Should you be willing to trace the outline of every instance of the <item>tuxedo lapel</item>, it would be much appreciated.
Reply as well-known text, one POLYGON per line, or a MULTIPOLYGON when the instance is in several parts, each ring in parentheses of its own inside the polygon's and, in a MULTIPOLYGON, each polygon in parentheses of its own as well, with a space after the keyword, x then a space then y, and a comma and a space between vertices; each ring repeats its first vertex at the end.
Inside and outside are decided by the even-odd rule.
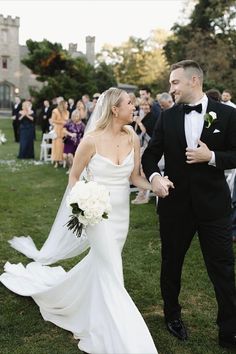
POLYGON ((183 109, 183 105, 179 105, 176 113, 175 120, 176 128, 179 140, 184 149, 186 149, 187 145, 186 137, 185 134, 184 119, 185 115, 183 109))

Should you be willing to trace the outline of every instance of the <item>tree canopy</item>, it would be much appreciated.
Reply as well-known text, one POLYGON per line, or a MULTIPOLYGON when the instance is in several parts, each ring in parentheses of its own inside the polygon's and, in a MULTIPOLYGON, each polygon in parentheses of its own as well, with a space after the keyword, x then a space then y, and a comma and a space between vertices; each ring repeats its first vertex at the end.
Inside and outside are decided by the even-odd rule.
POLYGON ((39 91, 31 88, 31 94, 36 98, 36 103, 45 99, 52 99, 53 97, 62 96, 67 99, 70 97, 77 99, 81 98, 82 95, 86 93, 91 95, 96 92, 101 92, 111 86, 116 86, 116 81, 110 66, 104 63, 99 64, 95 68, 87 62, 86 58, 82 57, 72 58, 68 52, 62 48, 61 44, 48 42, 45 38, 42 42, 37 42, 30 40, 26 42, 28 49, 28 54, 22 61, 33 73, 37 75, 37 80, 44 83, 43 88, 39 91))
POLYGON ((185 59, 192 59, 198 61, 203 68, 205 73, 205 86, 207 89, 215 87, 222 91, 225 88, 231 89, 236 97, 236 32, 235 26, 236 22, 236 4, 235 0, 229 0, 225 1, 217 0, 198 0, 189 19, 189 23, 184 25, 176 24, 172 27, 173 35, 168 39, 164 49, 169 64, 185 59))
POLYGON ((102 49, 97 58, 98 62, 104 62, 109 63, 112 65, 116 78, 119 83, 127 83, 139 86, 143 86, 146 85, 158 87, 166 90, 166 75, 167 65, 163 51, 163 46, 168 35, 164 30, 157 29, 152 31, 151 35, 147 39, 143 39, 131 36, 122 45, 118 46, 105 45, 102 49))

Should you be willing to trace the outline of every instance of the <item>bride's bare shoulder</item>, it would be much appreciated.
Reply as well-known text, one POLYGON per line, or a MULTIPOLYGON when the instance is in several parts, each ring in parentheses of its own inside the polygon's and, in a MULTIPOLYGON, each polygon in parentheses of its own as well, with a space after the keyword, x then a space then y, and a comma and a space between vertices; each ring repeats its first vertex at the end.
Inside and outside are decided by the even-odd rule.
POLYGON ((91 134, 85 134, 82 139, 79 145, 82 149, 88 149, 90 150, 94 148, 95 144, 95 139, 93 135, 91 134))
POLYGON ((91 144, 95 142, 99 135, 100 135, 98 131, 93 131, 91 132, 90 132, 84 135, 83 140, 86 141, 87 144, 91 144))
POLYGON ((96 150, 96 146, 99 136, 100 134, 101 136, 101 132, 97 131, 93 131, 86 134, 85 134, 80 144, 82 144, 83 147, 89 149, 91 152, 91 150, 95 151, 96 150))

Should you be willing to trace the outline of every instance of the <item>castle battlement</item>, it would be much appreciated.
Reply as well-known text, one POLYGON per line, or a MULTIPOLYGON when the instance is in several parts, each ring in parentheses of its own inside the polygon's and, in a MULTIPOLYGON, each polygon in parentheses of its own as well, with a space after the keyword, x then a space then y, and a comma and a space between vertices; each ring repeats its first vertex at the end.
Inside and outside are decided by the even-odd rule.
POLYGON ((95 36, 86 36, 86 43, 95 43, 95 36))
POLYGON ((73 53, 77 52, 77 44, 75 43, 69 43, 69 50, 68 48, 69 53, 73 53))
POLYGON ((11 26, 19 27, 20 25, 20 19, 21 18, 17 17, 14 18, 8 15, 9 16, 5 17, 4 16, 0 14, 0 25, 11 26))

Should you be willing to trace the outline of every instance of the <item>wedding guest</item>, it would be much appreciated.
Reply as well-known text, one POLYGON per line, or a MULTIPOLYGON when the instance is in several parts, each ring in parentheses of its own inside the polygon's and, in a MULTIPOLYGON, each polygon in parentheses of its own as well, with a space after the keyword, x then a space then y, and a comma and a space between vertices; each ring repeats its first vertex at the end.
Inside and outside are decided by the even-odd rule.
POLYGON ((18 158, 21 159, 33 159, 34 157, 34 137, 35 133, 34 122, 34 113, 32 109, 32 105, 30 101, 24 101, 22 105, 22 110, 20 110, 19 115, 19 151, 18 158))
POLYGON ((139 108, 140 99, 137 97, 136 96, 133 92, 129 92, 128 94, 132 103, 133 104, 135 108, 134 115, 137 115, 138 114, 139 108))
POLYGON ((15 102, 12 108, 12 123, 14 134, 15 142, 19 142, 19 113, 22 108, 21 101, 20 97, 16 96, 14 100, 15 100, 15 102))
POLYGON ((187 332, 181 316, 181 306, 179 301, 182 267, 186 253, 196 232, 198 237, 208 273, 213 284, 218 305, 217 323, 219 327, 219 346, 236 348, 236 301, 234 261, 231 232, 231 200, 229 188, 224 175, 224 169, 232 169, 236 167, 236 110, 207 97, 202 89, 203 83, 203 72, 199 64, 191 60, 184 60, 171 66, 170 79, 170 93, 174 95, 176 104, 170 109, 163 111, 148 146, 144 152, 142 160, 142 165, 146 176, 151 182, 153 192, 159 197, 158 204, 160 231, 162 246, 161 289, 164 302, 164 313, 168 331, 173 335, 182 340, 187 340, 187 332), (157 165, 164 152, 165 160, 165 177, 161 176, 157 165))
MULTIPOLYGON (((137 124, 135 120, 135 116, 136 117, 140 116, 140 109, 139 105, 140 101, 140 98, 136 97, 136 96, 133 92, 129 92, 128 94, 130 98, 132 104, 134 105, 135 109, 133 113, 134 117, 133 122, 130 124, 136 132, 137 129, 137 124)), ((143 117, 143 112, 141 113, 142 117, 141 118, 143 117)))
POLYGON ((230 91, 227 89, 226 88, 223 92, 221 97, 222 101, 223 104, 228 105, 234 108, 236 108, 236 104, 231 101, 232 95, 231 96, 231 91, 230 91))
MULTIPOLYGON (((158 119, 161 113, 161 108, 158 102, 153 100, 151 96, 151 91, 149 87, 145 86, 146 87, 141 87, 139 91, 140 99, 148 99, 152 101, 152 105, 151 110, 154 115, 155 115, 156 119, 158 119)), ((141 109, 139 115, 142 116, 142 111, 141 109)))
POLYGON ((90 118, 91 112, 93 108, 93 104, 90 100, 90 96, 88 94, 84 94, 82 97, 82 102, 84 103, 86 110, 86 120, 88 120, 90 118))
MULTIPOLYGON (((151 137, 153 133, 154 128, 157 121, 157 119, 153 112, 152 113, 151 108, 152 104, 150 99, 144 98, 140 100, 140 108, 143 112, 145 117, 141 118, 140 116, 134 116, 134 120, 135 124, 134 128, 139 137, 140 141, 141 148, 140 153, 141 151, 141 156, 146 148, 151 137)), ((131 201, 132 204, 145 204, 149 202, 149 198, 150 190, 140 189, 139 190, 136 197, 136 198, 131 201)), ((141 173, 144 177, 143 171, 142 170, 141 173)))
POLYGON ((174 102, 171 95, 169 94, 170 93, 164 92, 159 95, 158 101, 162 110, 165 110, 171 108, 174 104, 174 102))
POLYGON ((76 108, 75 103, 73 98, 69 98, 68 101, 68 106, 67 108, 69 112, 69 119, 71 119, 72 113, 76 108))
POLYGON ((81 117, 82 121, 86 126, 87 122, 87 113, 86 108, 82 100, 78 100, 76 104, 76 108, 72 113, 72 118, 74 114, 79 114, 81 117))
POLYGON ((206 94, 207 96, 217 101, 217 102, 221 102, 221 94, 219 90, 213 88, 208 90, 207 89, 206 94))
POLYGON ((76 150, 84 134, 85 125, 82 121, 82 119, 80 111, 76 111, 72 116, 71 120, 70 120, 65 124, 63 129, 64 135, 64 148, 63 155, 64 163, 64 167, 68 166, 68 173, 70 172, 73 161, 73 159, 76 150))
POLYGON ((90 108, 90 109, 91 114, 94 110, 96 106, 98 100, 100 96, 100 93, 95 93, 94 95, 93 93, 92 104, 90 108))
POLYGON ((52 151, 51 158, 55 168, 57 168, 61 162, 62 164, 63 162, 63 147, 64 149, 63 138, 64 134, 63 132, 63 128, 69 118, 69 113, 67 109, 67 102, 63 100, 60 100, 57 107, 53 110, 51 120, 56 136, 54 140, 53 138, 52 145, 52 151))
POLYGON ((40 113, 40 118, 42 134, 50 132, 49 131, 49 129, 50 125, 49 120, 51 116, 51 111, 50 104, 48 100, 44 100, 42 109, 40 113))
POLYGON ((56 98, 56 102, 57 106, 61 101, 64 101, 64 97, 62 96, 57 96, 56 98))

